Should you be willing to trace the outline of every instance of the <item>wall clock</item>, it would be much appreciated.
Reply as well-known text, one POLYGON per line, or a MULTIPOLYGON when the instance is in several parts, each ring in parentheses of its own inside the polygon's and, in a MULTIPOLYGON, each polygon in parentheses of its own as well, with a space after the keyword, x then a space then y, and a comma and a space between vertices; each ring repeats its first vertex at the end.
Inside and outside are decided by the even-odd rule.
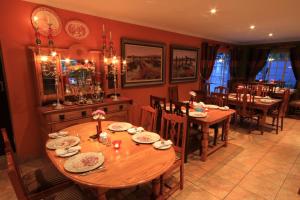
POLYGON ((70 22, 69 20, 65 27, 65 30, 68 35, 73 38, 79 40, 81 40, 87 37, 89 33, 89 29, 87 25, 81 21, 77 20, 71 20, 70 22))
POLYGON ((39 30, 40 33, 45 36, 48 36, 49 30, 49 24, 51 24, 52 31, 52 35, 55 36, 57 36, 61 31, 62 24, 61 20, 57 14, 51 9, 46 7, 39 7, 35 9, 32 14, 31 19, 33 26, 38 26, 39 30))

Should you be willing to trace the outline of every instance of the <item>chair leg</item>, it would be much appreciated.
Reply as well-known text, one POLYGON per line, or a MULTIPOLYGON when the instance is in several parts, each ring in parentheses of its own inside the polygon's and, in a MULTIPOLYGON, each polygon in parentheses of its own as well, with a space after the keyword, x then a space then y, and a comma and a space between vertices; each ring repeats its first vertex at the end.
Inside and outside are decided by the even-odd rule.
POLYGON ((218 126, 214 128, 214 140, 213 144, 216 145, 217 144, 218 132, 218 126))
POLYGON ((281 131, 283 131, 283 121, 284 117, 281 117, 281 131))
POLYGON ((262 136, 264 132, 263 129, 263 128, 260 123, 261 118, 259 116, 257 119, 257 125, 259 130, 260 130, 262 136))
POLYGON ((279 117, 277 117, 276 124, 276 134, 278 134, 279 124, 279 117))
POLYGON ((184 184, 184 169, 182 164, 180 167, 180 188, 182 191, 184 184))
POLYGON ((275 122, 275 117, 273 117, 272 120, 272 126, 274 126, 275 122))

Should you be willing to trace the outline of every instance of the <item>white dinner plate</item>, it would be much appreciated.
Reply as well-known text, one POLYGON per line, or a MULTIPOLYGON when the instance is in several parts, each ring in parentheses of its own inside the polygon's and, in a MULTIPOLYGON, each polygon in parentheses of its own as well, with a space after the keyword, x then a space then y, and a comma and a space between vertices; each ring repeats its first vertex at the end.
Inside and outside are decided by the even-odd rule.
POLYGON ((63 137, 55 139, 50 140, 46 143, 46 147, 49 149, 56 150, 54 149, 64 148, 68 148, 76 145, 79 144, 80 140, 78 137, 72 136, 65 136, 67 137, 63 137))
POLYGON ((118 132, 121 131, 125 131, 131 128, 132 128, 132 124, 124 122, 116 122, 111 124, 108 126, 108 128, 109 130, 118 132))
POLYGON ((166 145, 162 145, 161 142, 163 141, 158 141, 152 144, 154 148, 162 150, 169 149, 172 145, 173 144, 166 145))
POLYGON ((229 109, 230 108, 226 106, 224 107, 219 107, 220 110, 224 111, 228 111, 229 109))
POLYGON ((211 109, 218 109, 219 107, 219 106, 211 104, 206 104, 205 107, 211 109))
POLYGON ((132 136, 132 138, 135 142, 145 144, 150 144, 155 142, 159 140, 160 140, 160 135, 157 134, 157 133, 145 131, 144 132, 138 133, 132 136))
POLYGON ((260 102, 265 103, 271 103, 275 100, 269 99, 260 99, 260 102))
POLYGON ((207 112, 190 112, 189 114, 191 117, 202 118, 207 117, 207 112))
POLYGON ((81 153, 70 158, 64 163, 64 167, 66 171, 76 173, 80 173, 90 171, 95 169, 99 167, 103 164, 104 160, 104 157, 102 153, 100 152, 88 152, 84 153, 81 153))
POLYGON ((68 152, 70 153, 60 154, 55 154, 59 157, 69 157, 74 155, 78 153, 80 150, 75 150, 77 151, 68 152))

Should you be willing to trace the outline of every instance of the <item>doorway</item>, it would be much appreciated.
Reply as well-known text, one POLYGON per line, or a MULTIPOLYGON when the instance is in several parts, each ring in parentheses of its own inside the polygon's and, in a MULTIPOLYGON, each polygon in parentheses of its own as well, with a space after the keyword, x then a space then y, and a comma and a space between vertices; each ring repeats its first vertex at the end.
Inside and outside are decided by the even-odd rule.
MULTIPOLYGON (((4 65, 2 53, 1 42, 0 45, 0 127, 6 129, 12 146, 15 151, 15 147, 13 133, 11 121, 10 109, 9 108, 8 98, 7 87, 5 77, 4 69, 4 65)), ((0 155, 4 155, 4 145, 2 135, 0 135, 0 155)))

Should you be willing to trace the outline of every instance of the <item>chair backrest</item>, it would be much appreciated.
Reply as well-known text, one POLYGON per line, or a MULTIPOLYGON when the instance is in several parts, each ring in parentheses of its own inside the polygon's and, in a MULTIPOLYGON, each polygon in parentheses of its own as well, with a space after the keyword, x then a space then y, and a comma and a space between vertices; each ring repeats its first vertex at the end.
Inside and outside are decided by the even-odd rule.
POLYGON ((186 139, 187 135, 187 118, 174 114, 163 112, 162 117, 160 136, 165 139, 169 139, 173 142, 173 146, 175 151, 180 154, 180 158, 183 165, 184 162, 185 152, 186 139))
POLYGON ((150 95, 150 106, 155 109, 157 113, 156 124, 156 132, 159 132, 160 128, 162 112, 166 110, 166 98, 162 97, 161 97, 150 95))
POLYGON ((263 96, 264 98, 264 96, 268 95, 268 88, 266 87, 262 84, 258 84, 256 88, 256 92, 255 90, 257 96, 263 96))
POLYGON ((156 115, 157 111, 153 108, 150 106, 142 106, 141 109, 141 124, 140 124, 145 130, 153 132, 154 131, 156 131, 156 123, 157 117, 156 115))
POLYGON ((176 101, 177 102, 179 98, 178 91, 178 86, 169 86, 168 90, 169 96, 169 101, 174 101, 174 102, 176 101))
POLYGON ((17 198, 20 200, 28 200, 27 194, 25 189, 23 183, 18 166, 15 160, 13 152, 7 133, 5 129, 1 129, 2 137, 3 137, 5 150, 7 163, 8 171, 8 175, 9 177, 16 194, 17 198))
POLYGON ((230 93, 228 91, 228 88, 223 86, 217 86, 219 87, 215 87, 214 92, 215 93, 226 94, 230 93))
POLYGON ((254 95, 252 91, 246 88, 238 88, 237 91, 236 96, 238 104, 238 113, 241 115, 246 115, 250 112, 247 112, 251 109, 248 109, 248 105, 250 104, 254 104, 254 95))
POLYGON ((226 105, 227 105, 228 99, 228 93, 227 95, 220 93, 211 93, 211 96, 205 99, 207 100, 203 101, 207 104, 211 104, 216 105, 222 107, 226 105))
POLYGON ((290 95, 290 91, 289 89, 285 89, 283 93, 283 96, 281 104, 279 108, 279 117, 285 117, 286 112, 288 107, 290 95))
POLYGON ((212 98, 207 101, 215 101, 215 103, 213 103, 213 104, 221 106, 226 106, 228 105, 228 101, 229 89, 223 86, 217 86, 219 87, 215 87, 214 92, 210 94, 212 98))
POLYGON ((210 94, 210 83, 203 83, 201 87, 201 90, 204 95, 209 96, 210 94))
POLYGON ((182 116, 189 116, 189 103, 178 102, 174 102, 170 101, 170 111, 171 113, 176 114, 182 116))

